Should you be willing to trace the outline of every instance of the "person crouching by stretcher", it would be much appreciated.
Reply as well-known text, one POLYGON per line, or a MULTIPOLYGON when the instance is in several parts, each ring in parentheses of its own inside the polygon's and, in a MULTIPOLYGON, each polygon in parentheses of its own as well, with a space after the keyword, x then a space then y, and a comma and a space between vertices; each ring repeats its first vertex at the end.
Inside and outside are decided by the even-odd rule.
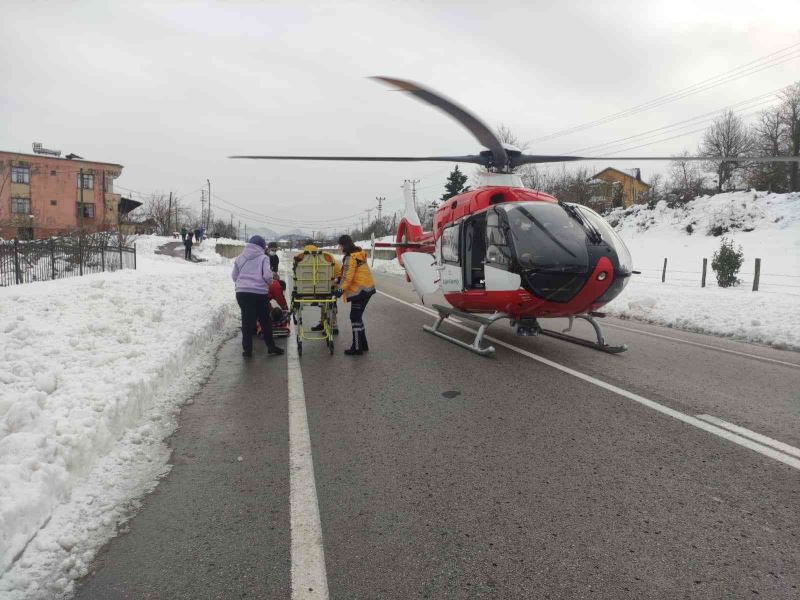
POLYGON ((266 243, 263 237, 256 235, 251 237, 242 254, 235 260, 231 278, 235 281, 236 298, 241 310, 243 357, 251 357, 253 348, 252 337, 255 331, 256 321, 260 322, 264 335, 264 339, 270 355, 280 355, 284 353, 282 349, 276 346, 273 339, 271 321, 268 309, 268 290, 273 279, 268 257, 264 254, 266 243))
MULTIPOLYGON (((332 284, 338 285, 342 272, 342 266, 330 252, 323 251, 323 256, 326 261, 334 265, 334 274, 335 280, 332 284)), ((308 252, 315 252, 321 250, 313 240, 305 240, 303 250, 294 257, 294 265, 303 260, 304 255, 308 252)), ((332 310, 330 316, 330 323, 333 335, 338 335, 339 332, 338 327, 337 310, 332 310)), ((311 328, 311 331, 318 332, 324 329, 322 322, 321 322, 311 328)))
POLYGON ((351 304, 350 316, 353 340, 351 348, 344 351, 348 355, 359 355, 369 350, 363 320, 363 314, 370 299, 376 292, 373 278, 367 262, 366 253, 359 247, 355 245, 351 237, 343 234, 338 240, 339 246, 343 253, 341 283, 337 295, 344 295, 345 301, 351 304))
MULTIPOLYGON (((267 307, 270 315, 273 328, 273 336, 289 336, 289 331, 288 321, 289 317, 289 308, 284 293, 286 284, 277 277, 277 273, 273 270, 273 279, 268 291, 267 307), (273 299, 278 306, 272 306, 273 299)), ((263 332, 260 324, 256 324, 256 336, 262 336, 263 332)))

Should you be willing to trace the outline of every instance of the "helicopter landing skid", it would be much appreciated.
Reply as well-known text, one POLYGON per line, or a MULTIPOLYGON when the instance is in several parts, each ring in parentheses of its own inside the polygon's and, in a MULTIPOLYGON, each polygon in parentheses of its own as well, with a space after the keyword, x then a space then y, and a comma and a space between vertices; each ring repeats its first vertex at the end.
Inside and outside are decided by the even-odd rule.
POLYGON ((495 353, 495 348, 492 346, 482 347, 481 344, 484 336, 488 328, 497 321, 503 319, 509 319, 510 315, 503 313, 496 313, 487 317, 464 312, 454 308, 434 304, 433 308, 437 311, 439 315, 433 326, 423 325, 423 329, 435 335, 452 343, 482 356, 488 356, 495 353), (443 322, 450 316, 456 316, 461 319, 473 322, 480 326, 471 345, 444 333, 439 329, 443 322))
MULTIPOLYGON (((569 321, 567 328, 560 332, 545 329, 541 329, 540 334, 596 349, 607 353, 616 354, 626 351, 629 348, 625 344, 613 346, 606 343, 600 326, 592 314, 581 314, 568 317, 569 321), (597 339, 597 343, 566 334, 571 331, 575 318, 584 320, 590 323, 594 329, 597 339)), ((605 316, 596 312, 596 316, 605 316)))
POLYGON ((606 343, 601 329, 594 316, 604 316, 600 313, 570 316, 568 327, 561 332, 541 328, 535 318, 517 322, 507 313, 498 313, 488 316, 482 316, 469 313, 450 307, 434 304, 433 307, 439 315, 433 326, 423 325, 424 330, 452 343, 482 356, 489 356, 495 354, 495 348, 491 346, 482 347, 482 342, 488 328, 497 321, 508 318, 517 328, 518 335, 536 336, 540 334, 559 339, 612 354, 620 353, 628 350, 627 345, 612 346, 606 343), (451 315, 478 324, 479 328, 472 343, 468 344, 441 331, 440 326, 451 315), (576 318, 584 320, 591 324, 595 332, 597 339, 595 343, 569 334, 576 318))

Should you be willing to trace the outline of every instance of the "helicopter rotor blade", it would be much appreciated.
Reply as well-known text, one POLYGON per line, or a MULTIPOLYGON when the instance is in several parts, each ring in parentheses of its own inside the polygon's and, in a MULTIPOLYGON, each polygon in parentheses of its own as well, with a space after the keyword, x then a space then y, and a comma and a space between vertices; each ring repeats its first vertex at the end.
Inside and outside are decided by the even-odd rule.
POLYGON ((759 157, 743 156, 733 157, 711 156, 669 156, 665 157, 643 156, 621 156, 593 157, 558 155, 536 155, 523 154, 511 157, 511 163, 514 167, 526 164, 535 164, 559 162, 586 161, 594 161, 598 160, 609 161, 624 161, 628 160, 645 161, 699 161, 752 162, 764 163, 777 162, 800 162, 800 157, 787 156, 771 157, 759 157))
POLYGON ((378 162, 408 162, 427 161, 448 162, 471 163, 483 165, 487 164, 489 158, 478 155, 452 156, 412 157, 408 157, 348 156, 297 156, 275 155, 236 155, 227 157, 233 159, 252 159, 275 160, 302 160, 325 161, 355 161, 378 162))
POLYGON ((494 167, 503 168, 509 164, 509 157, 504 146, 491 129, 476 116, 463 107, 450 100, 438 93, 417 83, 406 80, 377 76, 371 78, 387 84, 396 86, 402 91, 408 92, 420 100, 438 108, 456 120, 469 131, 482 145, 490 150, 492 154, 494 167))

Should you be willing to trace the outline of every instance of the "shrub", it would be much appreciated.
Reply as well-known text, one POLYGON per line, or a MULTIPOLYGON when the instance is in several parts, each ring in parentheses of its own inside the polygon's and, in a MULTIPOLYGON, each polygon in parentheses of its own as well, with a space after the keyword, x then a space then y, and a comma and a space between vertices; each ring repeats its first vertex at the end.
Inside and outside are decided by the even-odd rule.
POLYGON ((740 281, 737 276, 744 260, 744 256, 741 247, 735 248, 732 240, 723 237, 721 241, 720 248, 714 253, 711 265, 716 275, 718 285, 723 288, 738 285, 740 281))

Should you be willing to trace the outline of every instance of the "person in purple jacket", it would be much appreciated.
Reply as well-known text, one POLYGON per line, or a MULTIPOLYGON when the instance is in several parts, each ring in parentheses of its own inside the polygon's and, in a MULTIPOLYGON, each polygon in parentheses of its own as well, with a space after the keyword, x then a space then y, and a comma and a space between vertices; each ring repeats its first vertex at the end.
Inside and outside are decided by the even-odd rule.
POLYGON ((241 310, 243 356, 248 358, 252 356, 253 344, 252 339, 256 326, 256 320, 260 323, 265 341, 270 355, 280 355, 285 352, 274 344, 272 332, 272 325, 268 309, 268 290, 273 277, 269 259, 265 254, 266 243, 263 237, 256 235, 251 237, 240 256, 235 260, 231 278, 235 281, 236 298, 241 310))

